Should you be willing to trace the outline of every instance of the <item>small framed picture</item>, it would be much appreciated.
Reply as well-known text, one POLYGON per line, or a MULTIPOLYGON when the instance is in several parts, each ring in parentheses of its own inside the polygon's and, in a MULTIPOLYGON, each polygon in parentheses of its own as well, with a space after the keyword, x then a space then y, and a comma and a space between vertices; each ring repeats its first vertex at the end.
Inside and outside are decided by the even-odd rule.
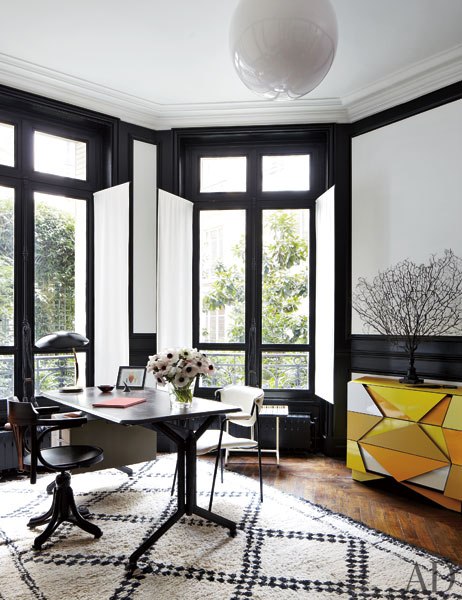
POLYGON ((143 389, 144 387, 146 375, 146 367, 120 366, 119 369, 116 386, 117 389, 123 389, 126 383, 130 389, 143 389))

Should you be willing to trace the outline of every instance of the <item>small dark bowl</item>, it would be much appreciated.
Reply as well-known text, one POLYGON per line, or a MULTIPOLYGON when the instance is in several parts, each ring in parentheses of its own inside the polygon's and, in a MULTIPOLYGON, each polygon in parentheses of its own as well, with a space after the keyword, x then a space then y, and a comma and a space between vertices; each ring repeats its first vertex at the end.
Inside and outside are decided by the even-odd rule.
POLYGON ((100 385, 96 387, 102 391, 100 392, 106 393, 111 392, 114 388, 114 386, 112 385, 100 385))

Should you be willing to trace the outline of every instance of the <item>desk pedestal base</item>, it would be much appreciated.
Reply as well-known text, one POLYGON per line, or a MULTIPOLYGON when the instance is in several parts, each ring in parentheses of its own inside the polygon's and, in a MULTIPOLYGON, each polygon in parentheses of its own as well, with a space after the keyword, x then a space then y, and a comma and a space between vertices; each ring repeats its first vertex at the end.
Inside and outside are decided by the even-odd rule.
POLYGON ((184 515, 195 515, 229 529, 232 537, 236 536, 236 523, 201 507, 197 506, 196 447, 197 440, 208 428, 214 419, 212 416, 207 418, 201 426, 195 431, 176 426, 170 423, 153 423, 154 427, 169 438, 176 444, 178 457, 177 461, 178 469, 177 495, 178 501, 177 510, 147 539, 131 554, 127 567, 128 576, 132 574, 137 567, 137 560, 165 533, 184 515))
POLYGON ((165 533, 185 514, 194 514, 200 517, 229 529, 232 537, 236 537, 236 523, 231 521, 212 512, 195 505, 193 508, 191 513, 187 513, 185 508, 179 509, 150 536, 146 541, 142 543, 136 551, 130 556, 127 568, 128 573, 131 574, 136 570, 138 559, 165 533))

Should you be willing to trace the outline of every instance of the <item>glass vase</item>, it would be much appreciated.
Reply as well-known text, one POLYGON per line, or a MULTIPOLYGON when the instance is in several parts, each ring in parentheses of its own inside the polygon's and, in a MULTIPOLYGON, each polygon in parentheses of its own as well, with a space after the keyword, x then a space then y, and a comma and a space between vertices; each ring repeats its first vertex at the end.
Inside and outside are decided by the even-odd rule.
POLYGON ((193 395, 194 383, 188 386, 180 387, 176 387, 170 383, 169 388, 170 402, 171 406, 176 408, 185 410, 192 406, 193 399, 193 395))

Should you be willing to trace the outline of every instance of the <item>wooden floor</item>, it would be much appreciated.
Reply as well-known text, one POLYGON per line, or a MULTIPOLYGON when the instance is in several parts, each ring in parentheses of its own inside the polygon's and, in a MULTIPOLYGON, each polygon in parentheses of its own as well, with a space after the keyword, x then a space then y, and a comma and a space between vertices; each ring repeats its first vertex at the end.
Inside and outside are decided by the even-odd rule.
MULTIPOLYGON (((296 457, 281 457, 280 466, 276 466, 274 457, 264 455, 264 482, 280 490, 306 499, 356 520, 399 539, 450 559, 456 563, 462 565, 462 519, 461 514, 440 507, 389 480, 381 480, 365 484, 352 481, 350 472, 345 466, 343 461, 318 455, 308 455, 296 457)), ((258 468, 255 456, 233 455, 227 468, 258 480, 258 468)), ((203 456, 202 460, 214 460, 203 456)))

